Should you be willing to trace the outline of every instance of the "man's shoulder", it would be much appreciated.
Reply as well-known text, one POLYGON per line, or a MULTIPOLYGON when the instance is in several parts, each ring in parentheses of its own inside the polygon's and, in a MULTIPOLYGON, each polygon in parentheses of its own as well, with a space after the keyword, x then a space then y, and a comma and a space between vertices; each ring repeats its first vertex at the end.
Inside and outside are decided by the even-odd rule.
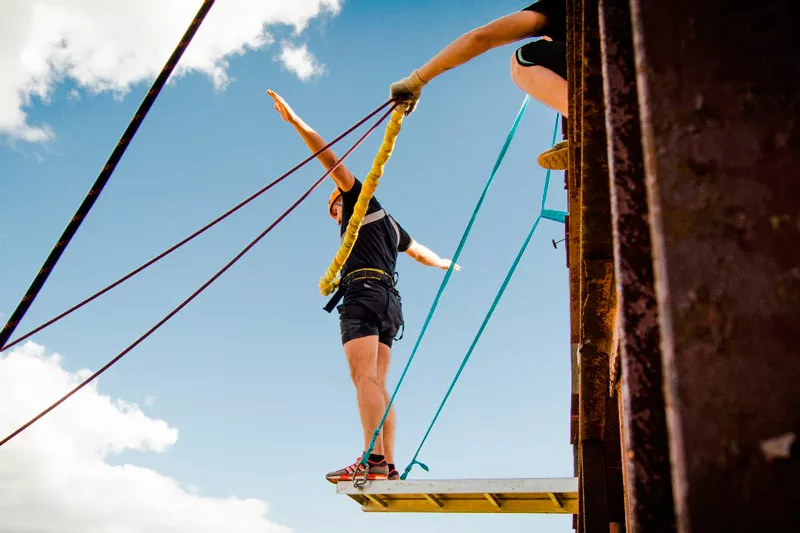
MULTIPOLYGON (((342 193, 348 204, 356 205, 355 204, 362 189, 362 182, 355 178, 353 187, 348 191, 342 193)), ((377 198, 374 195, 370 200, 368 207, 368 212, 373 212, 383 208, 377 198)))
POLYGON ((361 189, 363 184, 362 183, 359 179, 354 177, 354 181, 353 185, 350 190, 346 191, 346 192, 341 190, 341 188, 339 188, 340 192, 344 195, 351 195, 355 192, 356 193, 360 192, 361 189))

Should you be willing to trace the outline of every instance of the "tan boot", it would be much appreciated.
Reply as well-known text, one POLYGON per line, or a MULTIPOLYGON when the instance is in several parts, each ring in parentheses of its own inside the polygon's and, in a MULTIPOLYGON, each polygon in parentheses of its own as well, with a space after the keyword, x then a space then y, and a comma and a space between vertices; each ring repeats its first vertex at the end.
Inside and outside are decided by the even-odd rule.
POLYGON ((556 170, 566 170, 568 166, 568 155, 569 147, 568 140, 563 140, 539 155, 537 159, 538 164, 545 169, 556 170))

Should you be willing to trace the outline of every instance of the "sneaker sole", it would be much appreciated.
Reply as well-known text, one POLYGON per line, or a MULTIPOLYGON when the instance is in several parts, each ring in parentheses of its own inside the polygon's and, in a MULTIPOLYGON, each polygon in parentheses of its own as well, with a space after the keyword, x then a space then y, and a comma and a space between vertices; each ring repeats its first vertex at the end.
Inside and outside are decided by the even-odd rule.
MULTIPOLYGON (((391 479, 385 475, 375 474, 371 474, 367 476, 367 481, 387 481, 391 479)), ((330 483, 335 484, 341 481, 352 481, 353 477, 349 475, 345 476, 341 476, 337 478, 327 477, 326 478, 330 483)), ((358 476, 358 479, 363 479, 363 476, 358 476)), ((400 478, 394 478, 394 480, 398 480, 400 478)))
MULTIPOLYGON (((365 480, 372 481, 388 481, 388 476, 384 474, 368 474, 365 480)), ((339 481, 351 481, 355 478, 351 475, 340 476, 339 481)), ((364 480, 364 475, 357 475, 356 479, 360 480, 364 480)))
POLYGON ((543 168, 553 170, 566 170, 568 167, 568 148, 564 148, 560 150, 551 152, 550 151, 540 154, 537 159, 537 163, 543 168))

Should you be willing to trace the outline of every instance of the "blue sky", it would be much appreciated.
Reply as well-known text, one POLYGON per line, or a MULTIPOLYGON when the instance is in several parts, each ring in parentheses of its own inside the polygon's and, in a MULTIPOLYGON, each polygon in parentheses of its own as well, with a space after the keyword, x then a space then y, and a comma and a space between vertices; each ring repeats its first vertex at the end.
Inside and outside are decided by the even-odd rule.
MULTIPOLYGON (((269 518, 301 533, 324 532, 481 531, 496 527, 508 532, 571 531, 570 516, 365 515, 322 478, 326 471, 349 464, 360 452, 360 427, 335 315, 324 314, 317 284, 338 245, 338 230, 326 213, 329 181, 201 297, 100 379, 100 392, 140 404, 148 417, 161 418, 181 432, 177 443, 162 454, 127 452, 111 460, 152 468, 213 497, 254 497, 270 502, 269 518)), ((272 109, 264 90, 273 89, 328 140, 388 98, 388 85, 408 73, 461 33, 526 5, 526 1, 347 2, 338 15, 313 20, 303 40, 326 69, 325 75, 303 82, 275 62, 276 47, 248 52, 229 61, 230 86, 216 92, 206 76, 195 74, 175 80, 162 93, 105 190, 18 331, 26 331, 133 268, 240 201, 307 155, 306 146, 272 109)), ((568 277, 562 245, 555 251, 549 241, 563 238, 564 226, 544 220, 421 456, 432 472, 413 471, 416 478, 567 477, 573 473, 569 441, 569 354, 568 277)), ((416 240, 450 258, 524 96, 508 77, 512 45, 492 52, 442 76, 425 89, 417 111, 406 120, 378 190, 377 197, 416 240)), ((5 321, 98 173, 149 85, 139 83, 121 101, 106 93, 67 99, 73 83, 61 83, 49 104, 36 100, 27 109, 31 122, 49 122, 56 137, 44 146, 5 140, 0 148, 0 310, 5 321)), ((398 398, 398 467, 408 462, 536 215, 545 176, 534 157, 549 146, 555 112, 532 102, 486 201, 454 275, 398 398)), ((263 229, 323 171, 316 161, 202 238, 95 303, 35 337, 36 342, 63 355, 66 369, 98 368, 193 291, 263 229)), ((394 345, 390 384, 397 380, 444 273, 401 257, 398 265, 406 322, 405 338, 394 345)), ((381 140, 382 128, 349 159, 348 167, 363 178, 381 140)), ((555 173, 548 206, 565 210, 562 173, 555 173)))

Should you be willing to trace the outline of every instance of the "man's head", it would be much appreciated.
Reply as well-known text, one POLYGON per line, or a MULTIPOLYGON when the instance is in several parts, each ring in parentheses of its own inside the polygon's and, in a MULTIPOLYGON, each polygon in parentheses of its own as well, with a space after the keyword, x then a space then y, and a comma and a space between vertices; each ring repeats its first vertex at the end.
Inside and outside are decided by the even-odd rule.
POLYGON ((342 202, 341 193, 337 187, 330 196, 328 201, 329 211, 329 215, 336 220, 338 224, 341 224, 342 210, 342 202))

